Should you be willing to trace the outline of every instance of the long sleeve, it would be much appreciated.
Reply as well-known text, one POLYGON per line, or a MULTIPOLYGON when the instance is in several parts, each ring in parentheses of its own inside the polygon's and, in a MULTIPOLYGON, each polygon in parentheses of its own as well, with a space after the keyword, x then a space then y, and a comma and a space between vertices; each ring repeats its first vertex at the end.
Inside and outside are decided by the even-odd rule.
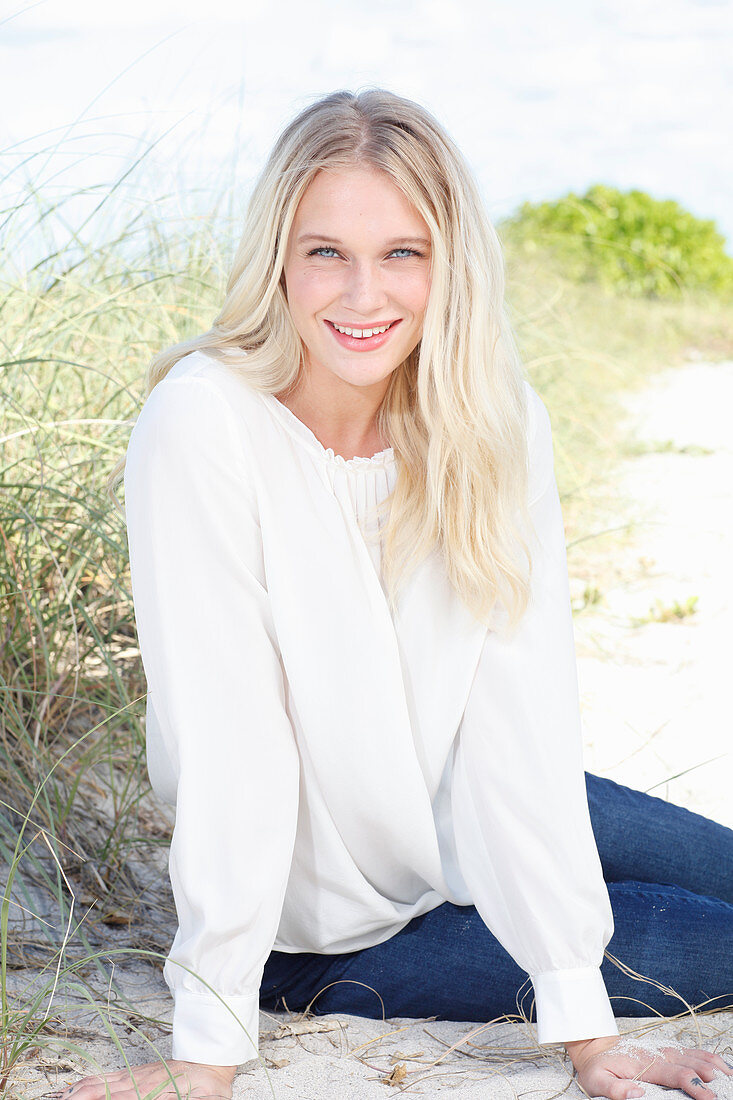
POLYGON ((179 925, 163 973, 174 997, 173 1057, 216 1065, 236 1065, 258 1055, 259 990, 263 969, 277 932, 292 857, 298 808, 299 756, 285 702, 284 680, 265 583, 256 500, 241 428, 223 393, 208 379, 185 377, 160 381, 148 398, 130 436, 125 475, 125 500, 133 597, 141 655, 156 723, 155 759, 168 761, 168 772, 156 784, 175 791, 176 812, 169 866, 179 925))
POLYGON ((534 391, 529 392, 535 431, 530 433, 530 512, 536 536, 531 543, 534 561, 530 606, 511 637, 488 631, 456 742, 451 797, 458 863, 477 909, 491 931, 530 977, 534 988, 540 1044, 619 1034, 600 969, 604 949, 613 934, 613 916, 589 817, 582 756, 582 733, 563 518, 554 474, 551 429, 546 408, 534 391))

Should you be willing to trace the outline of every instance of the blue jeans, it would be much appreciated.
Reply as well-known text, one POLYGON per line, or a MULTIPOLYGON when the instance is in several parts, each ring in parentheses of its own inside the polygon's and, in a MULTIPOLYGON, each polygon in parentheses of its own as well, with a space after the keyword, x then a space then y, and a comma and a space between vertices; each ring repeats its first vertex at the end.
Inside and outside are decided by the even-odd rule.
MULTIPOLYGON (((674 990, 692 1006, 707 1009, 733 1008, 733 831, 687 809, 585 772, 591 821, 614 915, 615 931, 606 951, 638 973, 674 990)), ((518 1013, 517 994, 525 1017, 535 1021, 533 993, 528 977, 487 928, 475 907, 445 902, 409 922, 403 929, 381 944, 344 954, 271 952, 264 969, 259 1002, 263 1009, 284 1009, 301 1011, 319 994, 310 1008, 314 1014, 343 1013, 372 1018, 435 1016, 444 1020, 483 1021, 518 1013)), ((671 1016, 687 1010, 682 1000, 625 973, 606 956, 601 968, 615 1016, 671 1016)))

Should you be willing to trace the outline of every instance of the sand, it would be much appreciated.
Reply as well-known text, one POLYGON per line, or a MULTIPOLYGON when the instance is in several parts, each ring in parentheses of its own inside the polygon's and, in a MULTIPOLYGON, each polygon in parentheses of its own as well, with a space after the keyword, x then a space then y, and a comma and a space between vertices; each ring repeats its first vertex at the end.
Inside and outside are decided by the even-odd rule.
MULTIPOLYGON (((728 696, 732 628, 730 563, 733 559, 733 457, 729 416, 733 407, 733 364, 696 363, 661 374, 627 404, 640 441, 653 449, 620 464, 618 471, 619 510, 641 522, 633 538, 605 572, 603 600, 575 617, 587 767, 733 825, 731 770, 731 705, 728 696), (635 624, 658 598, 665 607, 697 595, 694 614, 678 621, 635 624), (672 441, 664 450, 653 445, 672 441)), ((295 1014, 262 1012, 260 1023, 262 1061, 243 1065, 235 1083, 234 1097, 357 1100, 403 1094, 427 1098, 453 1092, 463 1100, 528 1097, 545 1100, 564 1092, 570 1098, 583 1096, 561 1047, 537 1047, 533 1024, 486 1024, 479 1035, 476 1023, 394 1019, 383 1022, 345 1015, 318 1017, 303 1026, 295 1014)), ((122 1063, 112 1043, 99 1038, 99 1023, 78 1018, 69 1037, 78 1051, 34 1051, 16 1073, 11 1096, 40 1098, 48 1088, 102 1068, 115 1069, 122 1063)), ((115 976, 140 1013, 138 1034, 119 1029, 127 1058, 134 1064, 152 1059, 145 1034, 165 1057, 170 1051, 170 1035, 145 1021, 170 1019, 170 1000, 160 972, 141 963, 115 967, 115 976)), ((733 1010, 729 1011, 678 1020, 619 1019, 621 1034, 639 1035, 651 1050, 671 1041, 719 1052, 733 1065, 733 1010)), ((718 1075, 710 1087, 721 1100, 733 1100, 733 1079, 718 1075)), ((32 977, 31 971, 14 971, 9 978, 14 989, 32 977)), ((648 1100, 671 1091, 647 1083, 648 1100)), ((591 578, 573 577, 576 596, 591 578)))
MULTIPOLYGON (((234 1097, 255 1100, 292 1097, 298 1100, 368 1100, 405 1093, 426 1098, 449 1094, 465 1100, 515 1100, 525 1096, 548 1100, 563 1092, 571 1100, 585 1095, 573 1078, 573 1067, 560 1046, 537 1047, 534 1025, 505 1023, 483 1025, 393 1018, 385 1022, 341 1014, 300 1022, 297 1014, 260 1012, 260 1062, 253 1060, 241 1066, 234 1085, 234 1097)), ((654 1052, 666 1044, 698 1047, 717 1052, 733 1066, 733 1012, 697 1016, 700 1032, 692 1020, 619 1020, 620 1032, 654 1052)), ((81 1036, 74 1041, 85 1052, 86 1062, 77 1055, 44 1053, 42 1062, 37 1055, 14 1076, 15 1096, 42 1097, 47 1088, 66 1084, 85 1074, 120 1068, 121 1059, 110 1043, 81 1036)), ((144 1014, 170 1019, 170 1002, 161 976, 148 968, 128 967, 122 983, 144 1014)), ((130 1065, 152 1060, 150 1048, 140 1036, 121 1034, 130 1065)), ((709 1085, 719 1100, 733 1100, 733 1078, 719 1073, 709 1085)), ((143 1027, 164 1057, 170 1054, 170 1039, 151 1027, 143 1027)), ((670 1092, 660 1086, 645 1084, 646 1096, 652 1100, 670 1092)))
MULTIPOLYGON (((733 363, 697 363, 658 374, 646 389, 627 401, 629 422, 640 445, 651 449, 618 465, 619 523, 632 519, 637 524, 632 542, 620 552, 613 550, 613 568, 602 591, 603 601, 574 617, 587 769, 679 804, 733 827, 733 710, 730 693, 733 622, 733 363), (693 615, 667 622, 653 621, 635 626, 654 607, 683 607, 695 598, 693 615)), ((574 577, 573 587, 576 597, 589 577, 574 577)), ((598 553, 603 554, 603 539, 598 539, 598 553)))

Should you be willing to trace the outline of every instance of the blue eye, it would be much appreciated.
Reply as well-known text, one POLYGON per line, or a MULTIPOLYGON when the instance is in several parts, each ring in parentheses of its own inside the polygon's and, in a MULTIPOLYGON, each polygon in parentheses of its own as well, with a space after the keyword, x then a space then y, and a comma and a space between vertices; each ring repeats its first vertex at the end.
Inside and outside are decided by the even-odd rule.
MULTIPOLYGON (((338 255, 337 250, 330 246, 320 246, 306 253, 309 257, 314 256, 321 256, 324 258, 331 258, 338 255)), ((389 255, 402 254, 398 258, 422 257, 423 253, 417 250, 405 247, 393 249, 389 255)))

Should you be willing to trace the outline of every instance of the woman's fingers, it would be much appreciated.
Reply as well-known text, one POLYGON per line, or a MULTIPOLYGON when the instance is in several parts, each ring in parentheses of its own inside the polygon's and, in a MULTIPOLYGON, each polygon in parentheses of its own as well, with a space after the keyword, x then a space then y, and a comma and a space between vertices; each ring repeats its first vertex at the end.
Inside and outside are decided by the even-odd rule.
MULTIPOLYGON (((138 1083, 138 1091, 129 1084, 121 1089, 110 1087, 110 1094, 113 1100, 142 1100, 151 1092, 155 1093, 155 1100, 178 1100, 178 1095, 182 1098, 190 1097, 194 1100, 227 1100, 223 1093, 211 1092, 204 1092, 200 1086, 192 1087, 187 1084, 178 1084, 178 1094, 173 1085, 169 1084, 159 1092, 160 1082, 156 1085, 138 1083)), ((100 1087, 99 1100, 104 1100, 104 1086, 100 1087)))
POLYGON ((676 1051, 676 1048, 664 1048, 664 1053, 673 1057, 676 1053, 678 1060, 685 1061, 689 1059, 693 1060, 702 1068, 708 1067, 713 1073, 720 1072, 728 1076, 733 1075, 733 1067, 717 1054, 697 1048, 685 1048, 681 1051, 676 1051))
POLYGON ((71 1095, 76 1099, 84 1088, 100 1088, 104 1090, 105 1081, 111 1086, 118 1086, 122 1083, 129 1087, 133 1077, 139 1081, 143 1078, 148 1067, 142 1066, 121 1069, 102 1074, 94 1074, 83 1077, 62 1089, 55 1090, 47 1095, 56 1095, 65 1099, 71 1095))
POLYGON ((680 1055, 677 1060, 677 1064, 687 1067, 698 1075, 704 1081, 708 1082, 712 1080, 719 1071, 717 1067, 713 1065, 708 1061, 690 1055, 686 1056, 680 1055))
MULTIPOLYGON (((711 1052, 696 1048, 682 1048, 667 1047, 660 1049, 657 1065, 664 1066, 664 1072, 671 1070, 682 1076, 686 1074, 689 1079, 689 1084, 698 1089, 713 1081, 718 1072, 730 1076, 733 1071, 721 1057, 711 1052)), ((707 1088, 707 1100, 709 1100, 714 1089, 707 1088)), ((641 1079, 647 1079, 643 1074, 641 1079)), ((662 1080, 654 1083, 664 1083, 662 1080)), ((675 1087, 686 1087, 683 1085, 675 1087)))
MULTIPOLYGON (((107 1088, 103 1079, 97 1083, 84 1083, 83 1087, 68 1094, 70 1100, 106 1100, 107 1096, 113 1100, 144 1100, 148 1093, 155 1092, 155 1100, 177 1100, 178 1096, 184 1098, 190 1095, 200 1097, 199 1092, 190 1092, 190 1086, 184 1082, 177 1082, 178 1094, 173 1084, 168 1083, 165 1088, 160 1089, 161 1083, 137 1081, 137 1090, 128 1077, 112 1081, 109 1076, 106 1080, 107 1088)), ((47 1093, 47 1097, 53 1097, 57 1100, 67 1100, 64 1094, 47 1093)), ((76 1083, 81 1086, 82 1082, 76 1083)))
POLYGON ((676 1072, 664 1074, 664 1079, 660 1079, 661 1075, 644 1074, 640 1077, 630 1078, 621 1077, 609 1070, 598 1068, 586 1075, 579 1075, 578 1082, 591 1097, 607 1097, 611 1100, 631 1100, 645 1096, 645 1090, 640 1081, 662 1085, 683 1090, 696 1100, 714 1100, 715 1094, 707 1088, 696 1074, 678 1066, 676 1072))
POLYGON ((628 1055, 618 1055, 611 1052, 599 1053, 582 1066, 578 1074, 578 1081, 590 1096, 604 1096, 614 1100, 630 1100, 643 1096, 645 1091, 642 1082, 661 1085, 668 1088, 682 1090, 695 1100, 715 1100, 717 1093, 706 1083, 712 1081, 718 1071, 730 1074, 730 1070, 719 1056, 695 1049, 666 1048, 657 1052, 649 1052, 639 1049, 628 1055))
POLYGON ((619 1077, 616 1073, 598 1066, 578 1074, 578 1082, 590 1097, 606 1097, 610 1100, 626 1100, 631 1097, 640 1097, 644 1095, 644 1090, 635 1081, 619 1077))
POLYGON ((706 1085, 701 1073, 710 1079, 706 1068, 699 1058, 694 1065, 687 1064, 689 1056, 675 1049, 665 1057, 664 1053, 650 1056, 651 1064, 641 1067, 641 1072, 637 1071, 633 1076, 638 1080, 684 1091, 696 1100, 713 1100, 714 1092, 706 1085), (685 1062, 679 1059, 685 1056, 685 1062))
MULTIPOLYGON (((90 1075, 81 1079, 64 1089, 48 1093, 48 1097, 54 1100, 125 1100, 139 1100, 152 1091, 164 1084, 155 1100, 166 1100, 170 1097, 200 1095, 192 1092, 189 1079, 184 1067, 162 1063, 151 1063, 101 1074, 90 1075)), ((204 1079, 206 1086, 212 1083, 204 1079)), ((213 1093, 214 1089, 206 1089, 213 1093)))
MULTIPOLYGON (((86 1077, 74 1083, 65 1090, 55 1094, 47 1094, 57 1100, 103 1100, 108 1095, 115 1100, 119 1100, 122 1092, 132 1089, 134 1093, 134 1085, 128 1072, 123 1075, 110 1074, 104 1076, 98 1075, 86 1077)), ((137 1080, 142 1098, 148 1090, 145 1086, 144 1078, 140 1076, 137 1080)), ((181 1088, 182 1094, 186 1090, 181 1088)))

